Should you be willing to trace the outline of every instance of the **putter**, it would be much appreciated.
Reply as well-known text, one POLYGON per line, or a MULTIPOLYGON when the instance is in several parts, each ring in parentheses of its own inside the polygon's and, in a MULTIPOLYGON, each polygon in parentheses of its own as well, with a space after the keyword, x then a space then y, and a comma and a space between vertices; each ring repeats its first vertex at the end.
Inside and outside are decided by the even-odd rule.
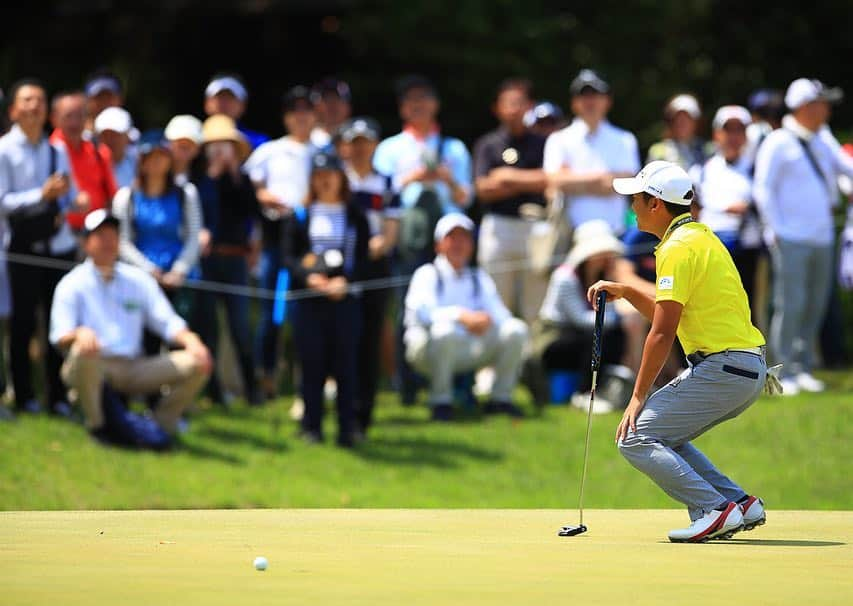
POLYGON ((564 526, 558 531, 558 536, 568 537, 581 534, 589 530, 583 522, 583 503, 584 489, 587 472, 588 457, 590 440, 592 415, 598 372, 600 367, 603 338, 603 330, 604 312, 607 296, 607 292, 602 290, 597 293, 596 303, 596 310, 592 350, 592 379, 588 412, 582 474, 580 485, 579 502, 579 524, 575 526, 570 525, 564 526))

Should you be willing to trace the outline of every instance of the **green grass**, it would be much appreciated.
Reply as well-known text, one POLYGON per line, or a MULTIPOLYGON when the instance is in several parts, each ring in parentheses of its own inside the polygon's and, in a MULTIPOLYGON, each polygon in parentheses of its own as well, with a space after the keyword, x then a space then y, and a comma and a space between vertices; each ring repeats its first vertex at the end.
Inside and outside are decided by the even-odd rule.
MULTIPOLYGON (((384 394, 378 408, 378 422, 367 443, 349 453, 331 445, 311 446, 295 439, 296 425, 286 416, 290 402, 282 399, 262 409, 208 410, 195 416, 179 450, 167 454, 141 453, 99 446, 88 438, 81 426, 46 417, 28 417, 0 425, 0 510, 298 507, 525 508, 575 508, 585 429, 585 413, 568 407, 548 406, 541 415, 516 422, 503 418, 473 418, 446 425, 429 424, 425 407, 402 408, 392 394, 384 394)), ((850 475, 853 468, 853 446, 849 429, 853 424, 853 374, 824 375, 833 388, 824 394, 762 399, 738 419, 718 427, 696 442, 723 470, 776 509, 853 509, 850 475)), ((620 457, 612 442, 618 414, 595 416, 586 500, 588 507, 611 508, 675 507, 675 503, 620 457)), ((334 438, 334 418, 328 415, 328 437, 334 438)))

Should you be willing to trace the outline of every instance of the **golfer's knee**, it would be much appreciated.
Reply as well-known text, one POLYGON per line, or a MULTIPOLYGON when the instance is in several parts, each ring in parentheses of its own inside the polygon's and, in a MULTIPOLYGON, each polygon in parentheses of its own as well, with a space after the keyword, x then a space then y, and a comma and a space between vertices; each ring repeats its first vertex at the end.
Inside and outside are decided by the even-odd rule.
POLYGON ((617 441, 617 447, 621 455, 627 460, 631 462, 643 457, 647 456, 647 448, 644 447, 644 443, 642 439, 633 432, 626 437, 617 441))

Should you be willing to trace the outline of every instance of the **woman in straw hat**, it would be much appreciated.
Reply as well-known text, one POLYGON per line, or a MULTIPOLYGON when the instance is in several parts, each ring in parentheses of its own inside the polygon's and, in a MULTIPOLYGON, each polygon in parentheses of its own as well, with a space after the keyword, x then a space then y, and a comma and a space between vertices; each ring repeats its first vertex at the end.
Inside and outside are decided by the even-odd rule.
MULTIPOLYGON (((241 171, 241 166, 250 153, 249 143, 230 117, 219 114, 207 118, 202 127, 202 143, 206 167, 198 182, 204 215, 204 226, 200 234, 202 276, 204 280, 230 286, 247 287, 249 282, 249 256, 251 252, 250 239, 254 220, 260 216, 255 190, 248 176, 241 171)), ((255 379, 249 318, 249 300, 245 295, 204 290, 199 297, 197 319, 198 331, 214 356, 219 330, 215 301, 221 299, 225 306, 228 328, 236 351, 246 399, 251 404, 262 404, 262 398, 255 379)), ((210 394, 214 401, 222 403, 224 398, 219 380, 214 377, 211 381, 210 394)))

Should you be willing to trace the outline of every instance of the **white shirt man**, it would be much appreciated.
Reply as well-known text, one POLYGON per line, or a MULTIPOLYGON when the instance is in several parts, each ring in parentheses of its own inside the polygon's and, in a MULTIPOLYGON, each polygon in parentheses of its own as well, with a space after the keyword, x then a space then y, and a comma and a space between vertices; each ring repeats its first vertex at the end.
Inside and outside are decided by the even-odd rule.
POLYGON ((501 300, 493 281, 485 271, 468 267, 473 251, 473 222, 461 213, 452 213, 443 217, 436 226, 435 238, 438 255, 434 262, 422 266, 413 275, 405 301, 405 335, 406 357, 416 370, 427 376, 430 382, 430 400, 434 420, 446 421, 452 417, 452 383, 454 374, 473 371, 486 366, 494 366, 496 378, 486 412, 506 413, 512 416, 523 416, 520 410, 511 403, 512 393, 518 379, 528 330, 524 322, 512 316, 501 300))
POLYGON ((811 375, 813 346, 825 313, 833 277, 834 239, 832 209, 838 202, 837 178, 840 174, 853 175, 853 159, 845 155, 826 124, 830 114, 830 104, 843 98, 840 89, 828 88, 819 81, 802 78, 791 83, 785 95, 785 102, 792 112, 783 119, 783 126, 767 136, 757 152, 754 182, 754 198, 764 221, 774 267, 774 312, 770 335, 771 349, 783 364, 782 382, 785 394, 796 394, 799 390, 820 391, 825 387, 811 375))
POLYGON ((638 144, 634 135, 609 123, 605 117, 612 104, 609 85, 593 70, 583 69, 571 84, 572 109, 576 117, 569 126, 550 135, 545 145, 543 167, 549 178, 549 184, 564 194, 570 224, 575 226, 591 220, 600 219, 606 220, 615 234, 621 234, 626 228, 627 199, 614 193, 611 186, 614 176, 634 174, 640 170, 638 144))

